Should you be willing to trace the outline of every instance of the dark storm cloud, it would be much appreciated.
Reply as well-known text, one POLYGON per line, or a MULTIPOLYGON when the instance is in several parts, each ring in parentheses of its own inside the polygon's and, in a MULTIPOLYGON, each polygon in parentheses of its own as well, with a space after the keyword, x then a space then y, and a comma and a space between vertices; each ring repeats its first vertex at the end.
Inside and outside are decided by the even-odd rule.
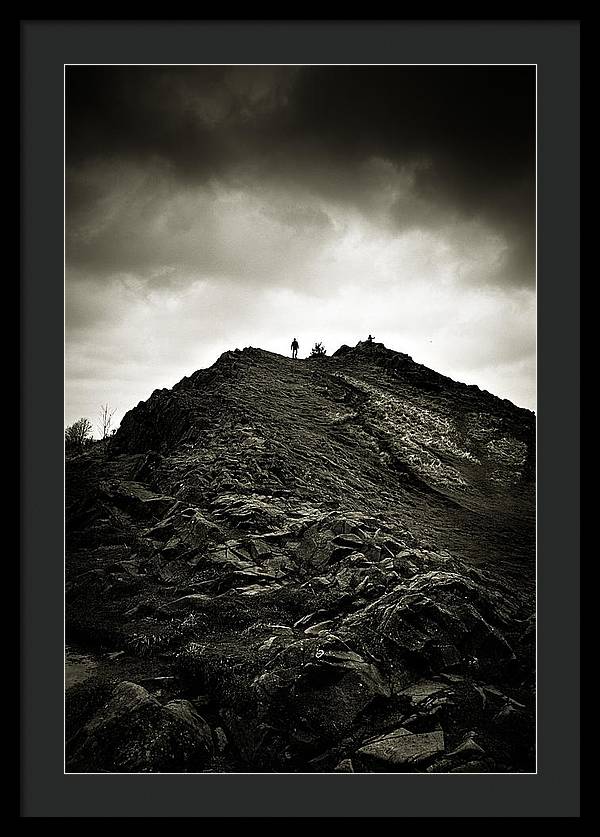
POLYGON ((535 332, 534 253, 535 71, 528 67, 73 67, 66 70, 66 421, 96 414, 98 404, 110 402, 118 417, 151 392, 213 362, 223 350, 250 345, 284 353, 293 334, 299 335, 302 354, 323 339, 330 351, 371 332, 383 342, 456 379, 479 385, 529 408, 535 404, 535 332))
MULTIPOLYGON (((361 167, 370 160, 380 159, 411 175, 410 192, 402 194, 387 208, 387 221, 401 230, 413 228, 438 229, 457 220, 480 220, 502 235, 508 244, 502 282, 527 285, 532 283, 534 251, 535 71, 533 67, 351 67, 347 68, 221 67, 149 68, 77 67, 67 70, 67 210, 75 231, 101 208, 105 185, 85 178, 86 165, 153 167, 157 177, 174 179, 186 185, 221 182, 247 189, 256 182, 286 189, 291 195, 296 188, 370 212, 370 184, 361 179, 361 167)), ((111 259, 110 246, 94 241, 95 259, 111 259)), ((77 236, 67 244, 75 259, 88 257, 77 247, 77 236)), ((124 255, 118 247, 111 257, 121 259, 124 255)))
POLYGON ((171 166, 173 173, 185 179, 211 177, 226 173, 231 164, 244 159, 251 147, 267 137, 272 127, 270 117, 286 107, 286 93, 295 75, 295 70, 272 68, 166 67, 75 67, 67 69, 66 90, 67 112, 66 156, 70 163, 115 156, 136 162, 160 159, 171 166))

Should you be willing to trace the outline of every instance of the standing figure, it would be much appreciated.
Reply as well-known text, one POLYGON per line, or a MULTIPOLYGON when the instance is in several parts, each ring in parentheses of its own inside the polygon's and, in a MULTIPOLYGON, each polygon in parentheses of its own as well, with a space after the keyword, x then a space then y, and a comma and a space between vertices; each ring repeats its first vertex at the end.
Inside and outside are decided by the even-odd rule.
POLYGON ((373 337, 371 334, 369 334, 366 342, 370 344, 373 343, 374 338, 373 337))
POLYGON ((292 357, 293 359, 297 358, 297 353, 299 348, 299 344, 296 338, 294 336, 292 343, 291 342, 292 357))

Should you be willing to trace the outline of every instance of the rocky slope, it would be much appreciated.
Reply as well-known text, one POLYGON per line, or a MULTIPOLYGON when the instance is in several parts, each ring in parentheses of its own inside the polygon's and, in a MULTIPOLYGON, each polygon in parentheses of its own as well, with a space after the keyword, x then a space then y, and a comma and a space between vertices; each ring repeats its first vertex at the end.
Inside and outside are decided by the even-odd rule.
POLYGON ((108 450, 97 448, 67 462, 66 638, 95 653, 94 673, 67 691, 67 771, 506 772, 534 770, 535 415, 476 388, 456 383, 379 344, 359 344, 327 358, 296 361, 257 349, 234 350, 169 390, 156 391, 126 415, 108 450))

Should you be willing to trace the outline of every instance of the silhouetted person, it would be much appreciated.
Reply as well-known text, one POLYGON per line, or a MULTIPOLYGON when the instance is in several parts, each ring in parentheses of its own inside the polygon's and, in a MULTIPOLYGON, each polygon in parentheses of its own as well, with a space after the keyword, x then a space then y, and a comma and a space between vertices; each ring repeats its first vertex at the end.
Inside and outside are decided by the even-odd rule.
POLYGON ((299 348, 299 344, 296 338, 294 338, 291 344, 292 356, 293 359, 297 358, 297 353, 299 348))
POLYGON ((374 339, 372 335, 370 333, 367 338, 367 343, 372 344, 374 339))

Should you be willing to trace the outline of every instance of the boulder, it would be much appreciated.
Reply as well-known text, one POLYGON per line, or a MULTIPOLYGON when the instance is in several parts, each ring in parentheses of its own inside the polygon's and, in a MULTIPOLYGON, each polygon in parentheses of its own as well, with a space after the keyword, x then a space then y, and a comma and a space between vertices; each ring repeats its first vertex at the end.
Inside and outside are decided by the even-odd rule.
POLYGON ((435 671, 459 665, 467 667, 486 668, 497 672, 498 668, 514 659, 514 652, 500 629, 512 607, 503 595, 489 586, 485 586, 454 572, 431 571, 420 575, 399 585, 344 621, 344 628, 358 636, 377 637, 388 644, 392 652, 416 660, 421 660, 435 671))
POLYGON ((187 700, 177 700, 163 705, 141 686, 124 680, 113 691, 108 701, 75 735, 67 744, 67 765, 69 772, 88 772, 100 770, 112 772, 160 772, 203 768, 212 756, 213 747, 210 727, 187 700))
POLYGON ((321 747, 337 739, 350 728, 357 717, 376 697, 389 698, 390 690, 377 668, 358 654, 348 649, 333 634, 322 632, 318 635, 291 643, 273 657, 265 666, 265 670, 255 678, 252 686, 256 696, 260 719, 275 727, 289 730, 291 739, 302 746, 310 748, 321 747))
POLYGON ((444 735, 442 730, 438 728, 428 732, 414 733, 401 726, 392 732, 374 739, 360 747, 357 752, 358 757, 368 766, 384 768, 403 767, 418 764, 435 756, 444 751, 444 735))

